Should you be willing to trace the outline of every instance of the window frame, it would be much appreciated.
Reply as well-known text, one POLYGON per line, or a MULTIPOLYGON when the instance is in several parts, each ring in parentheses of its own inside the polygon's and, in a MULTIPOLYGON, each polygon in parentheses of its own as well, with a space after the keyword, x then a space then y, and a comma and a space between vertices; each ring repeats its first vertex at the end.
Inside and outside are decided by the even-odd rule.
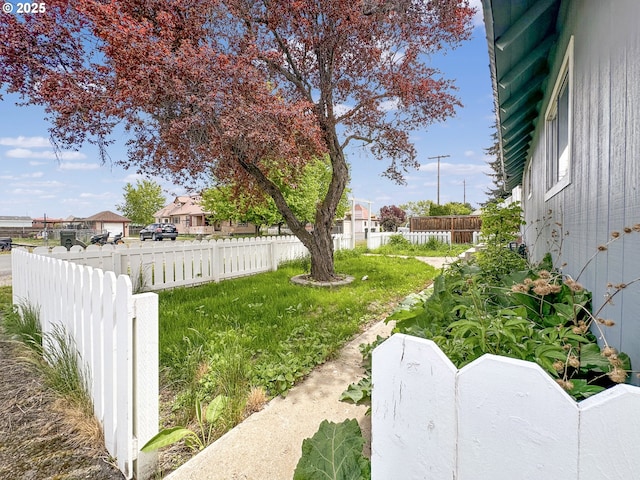
POLYGON ((551 198, 568 186, 571 182, 573 117, 574 73, 573 61, 574 57, 574 37, 572 36, 569 41, 545 114, 545 139, 546 181, 547 189, 545 195, 545 201, 551 198), (560 101, 566 91, 567 99, 566 125, 567 131, 566 146, 562 152, 557 152, 558 130, 559 132, 558 116, 560 101), (559 176, 560 166, 566 162, 564 176, 559 176))

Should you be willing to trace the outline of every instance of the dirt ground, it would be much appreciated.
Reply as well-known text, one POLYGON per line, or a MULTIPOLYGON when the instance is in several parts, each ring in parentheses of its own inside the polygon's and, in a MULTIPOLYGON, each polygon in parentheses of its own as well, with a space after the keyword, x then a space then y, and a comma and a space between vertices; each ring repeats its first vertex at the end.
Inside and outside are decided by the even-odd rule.
POLYGON ((59 398, 45 386, 41 375, 35 367, 25 359, 26 351, 23 346, 11 341, 0 330, 0 478, 4 480, 121 480, 125 478, 112 463, 99 438, 95 438, 95 430, 82 420, 78 420, 68 408, 68 404, 59 398))

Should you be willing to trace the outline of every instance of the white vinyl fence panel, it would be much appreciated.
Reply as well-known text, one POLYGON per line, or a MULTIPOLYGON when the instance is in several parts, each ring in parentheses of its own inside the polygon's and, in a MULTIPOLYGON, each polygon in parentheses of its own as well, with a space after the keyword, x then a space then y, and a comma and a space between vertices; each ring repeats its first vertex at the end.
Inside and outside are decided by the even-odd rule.
POLYGON ((397 333, 375 349, 373 354, 372 435, 372 479, 479 480, 569 480, 640 479, 640 415, 640 387, 620 385, 577 403, 548 375, 536 364, 488 354, 458 370, 432 341, 397 333))
POLYGON ((12 270, 13 302, 17 305, 23 304, 38 308, 43 334, 48 335, 60 328, 72 338, 79 356, 79 366, 89 374, 88 383, 96 417, 103 426, 105 446, 127 478, 150 479, 155 472, 156 454, 144 454, 137 449, 157 433, 159 417, 158 404, 158 297, 153 293, 133 295, 129 277, 89 266, 85 266, 33 253, 19 248, 12 251, 12 270))
POLYGON ((367 246, 371 251, 389 243, 391 237, 399 235, 408 240, 410 243, 420 245, 428 243, 431 238, 446 244, 451 245, 451 232, 447 231, 442 231, 438 232, 373 232, 368 234, 367 241, 367 246))
MULTIPOLYGON (((154 242, 99 246, 93 245, 85 249, 79 246, 73 246, 69 251, 64 247, 39 247, 34 249, 34 253, 53 257, 115 273, 129 275, 133 284, 134 291, 154 291, 178 287, 189 286, 276 270, 281 263, 308 256, 308 249, 294 236, 242 238, 180 242, 154 242)), ((349 237, 334 236, 334 250, 349 248, 349 237)))

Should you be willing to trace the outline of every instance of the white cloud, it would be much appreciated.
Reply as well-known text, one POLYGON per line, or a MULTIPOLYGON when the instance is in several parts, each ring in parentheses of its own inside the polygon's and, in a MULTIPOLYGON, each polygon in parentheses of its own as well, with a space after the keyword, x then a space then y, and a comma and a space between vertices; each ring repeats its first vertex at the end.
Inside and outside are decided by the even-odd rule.
POLYGON ((468 157, 473 157, 475 154, 476 153, 472 150, 466 150, 464 153, 465 156, 468 157))
POLYGON ((66 186, 63 182, 55 181, 26 181, 14 182, 10 185, 13 187, 22 188, 61 188, 66 186))
POLYGON ((343 115, 349 112, 353 107, 345 104, 338 104, 334 105, 334 115, 338 117, 343 115))
POLYGON ((10 194, 12 195, 16 195, 33 196, 41 195, 45 192, 43 190, 31 189, 20 188, 16 188, 12 190, 11 190, 10 194))
POLYGON ((85 199, 106 199, 112 197, 112 194, 109 192, 101 193, 99 194, 83 192, 84 193, 80 193, 79 197, 85 199))
POLYGON ((40 151, 35 151, 24 148, 16 148, 7 151, 6 156, 10 158, 38 159, 57 160, 81 160, 86 158, 86 155, 80 152, 72 151, 63 151, 56 155, 56 153, 50 150, 40 151))
POLYGON ((29 164, 31 166, 40 166, 47 165, 47 162, 34 161, 30 161, 29 164))
POLYGON ((19 136, 17 137, 0 137, 0 145, 6 146, 26 148, 32 148, 43 147, 50 148, 51 144, 47 138, 38 136, 34 137, 29 137, 19 136))
POLYGON ((470 0, 470 6, 476 10, 472 20, 473 27, 484 27, 484 22, 482 5, 481 0, 470 0))
POLYGON ((86 163, 82 163, 64 162, 59 165, 59 169, 64 171, 67 170, 84 170, 82 171, 91 170, 95 170, 100 168, 99 164, 86 163))
POLYGON ((399 99, 395 98, 396 99, 387 100, 380 103, 380 110, 384 111, 385 112, 394 111, 398 109, 399 105, 399 99))
MULTIPOLYGON (((483 174, 489 171, 490 167, 485 164, 456 164, 445 162, 440 162, 440 170, 441 174, 456 175, 470 175, 483 174)), ((419 171, 436 173, 438 169, 438 164, 435 162, 420 165, 419 171)))

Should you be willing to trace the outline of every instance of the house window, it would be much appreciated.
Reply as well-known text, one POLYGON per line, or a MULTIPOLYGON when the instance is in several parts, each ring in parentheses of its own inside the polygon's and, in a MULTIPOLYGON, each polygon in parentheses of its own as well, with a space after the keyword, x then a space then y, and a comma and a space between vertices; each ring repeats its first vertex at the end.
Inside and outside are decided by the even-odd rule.
POLYGON ((562 64, 560 71, 553 89, 550 101, 545 117, 545 128, 547 179, 547 191, 545 195, 545 200, 549 199, 570 184, 572 114, 573 82, 573 37, 571 37, 562 64))

